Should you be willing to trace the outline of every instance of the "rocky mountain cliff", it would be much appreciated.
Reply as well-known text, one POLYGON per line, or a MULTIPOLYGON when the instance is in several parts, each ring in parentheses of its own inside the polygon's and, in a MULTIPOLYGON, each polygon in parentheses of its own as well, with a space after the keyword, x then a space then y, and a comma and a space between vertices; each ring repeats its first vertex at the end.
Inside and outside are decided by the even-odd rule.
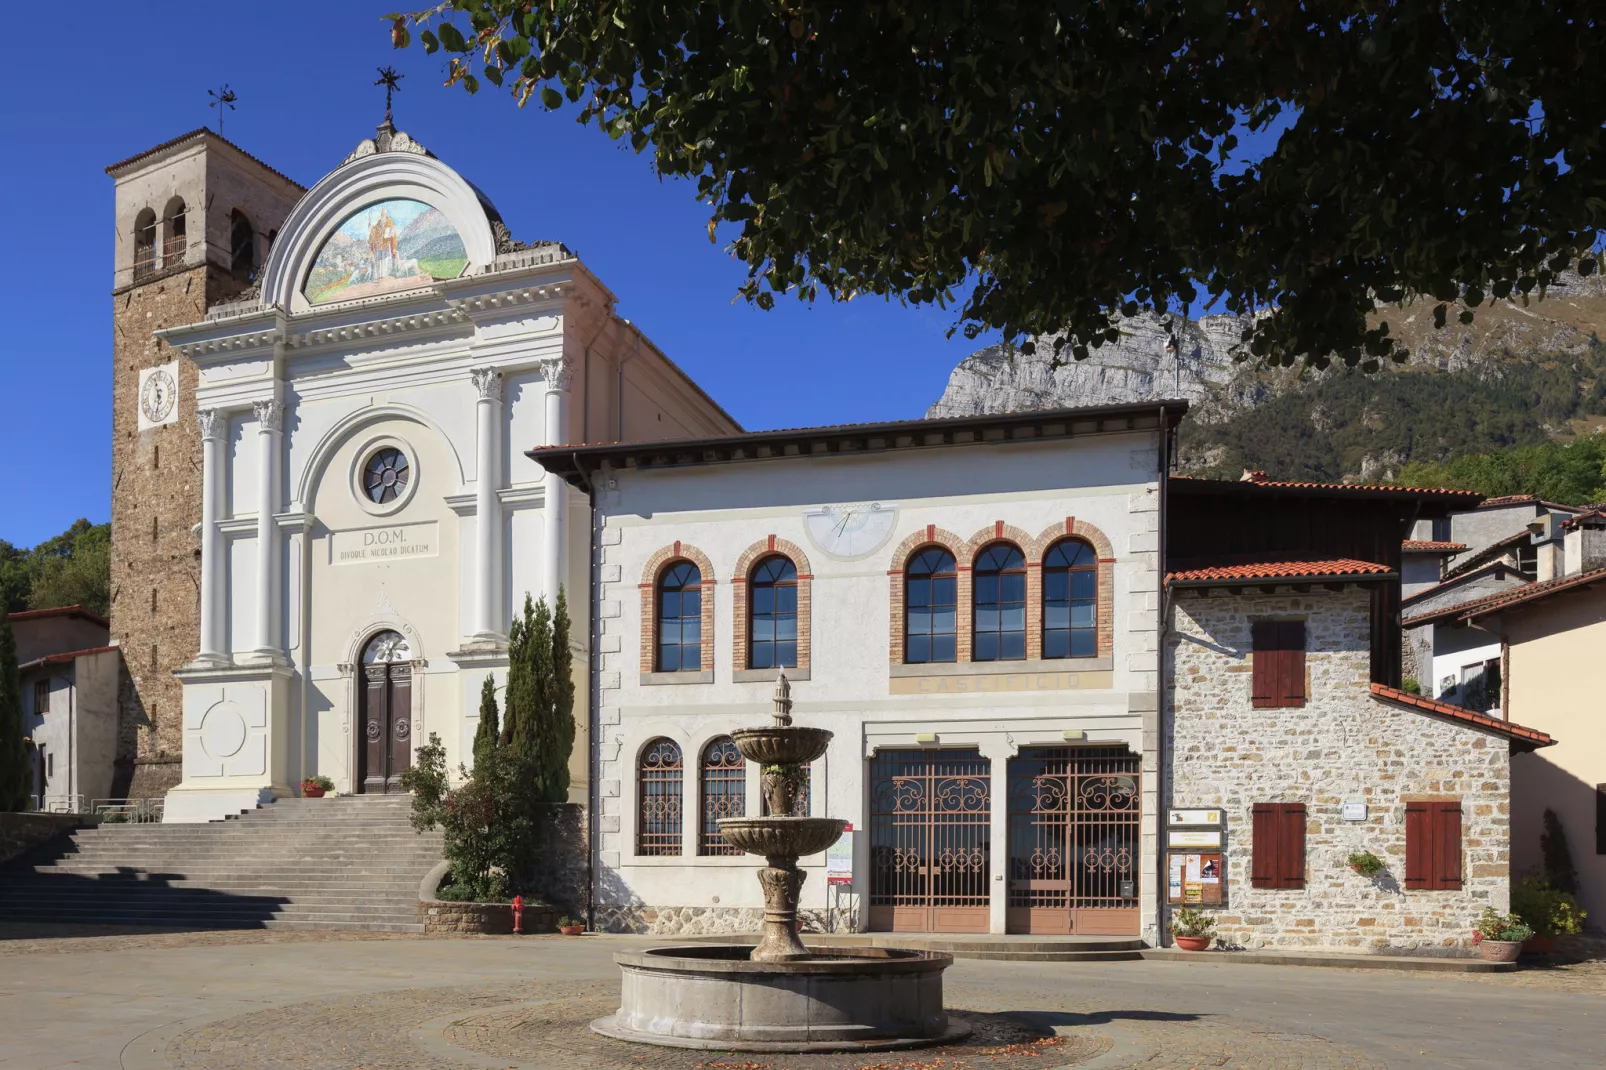
POLYGON ((1442 460, 1447 454, 1493 449, 1566 435, 1606 411, 1606 351, 1599 334, 1606 331, 1606 281, 1599 277, 1569 277, 1527 307, 1506 301, 1480 309, 1474 324, 1433 328, 1433 301, 1378 311, 1411 352, 1410 361, 1371 376, 1347 370, 1266 369, 1233 359, 1242 321, 1232 316, 1210 316, 1182 324, 1175 352, 1162 319, 1149 313, 1121 321, 1121 340, 1090 352, 1088 360, 1056 362, 1049 343, 1030 356, 1003 345, 988 346, 968 356, 951 373, 946 390, 926 414, 933 417, 1182 398, 1192 403, 1192 417, 1184 429, 1182 461, 1191 470, 1234 474, 1239 465, 1326 478, 1387 476, 1411 459, 1442 460))

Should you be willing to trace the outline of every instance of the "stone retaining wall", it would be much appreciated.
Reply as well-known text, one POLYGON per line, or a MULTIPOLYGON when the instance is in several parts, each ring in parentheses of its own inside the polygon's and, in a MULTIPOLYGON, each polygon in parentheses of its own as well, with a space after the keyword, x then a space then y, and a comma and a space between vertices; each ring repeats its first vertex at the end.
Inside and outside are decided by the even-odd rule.
MULTIPOLYGON (((513 932, 513 914, 510 904, 479 903, 420 900, 418 908, 418 917, 428 933, 508 934, 513 932)), ((556 907, 544 904, 525 907, 522 918, 522 930, 527 933, 556 932, 559 911, 556 907)))
MULTIPOLYGON (((708 906, 624 906, 598 903, 594 927, 601 932, 686 936, 759 933, 762 927, 764 909, 708 906)), ((835 918, 829 919, 825 910, 805 908, 798 912, 804 923, 803 932, 851 932, 856 930, 854 913, 849 907, 831 910, 835 918)))
POLYGON ((1224 943, 1252 948, 1330 948, 1379 952, 1468 948, 1474 921, 1484 907, 1509 908, 1509 746, 1502 737, 1381 702, 1369 693, 1369 599, 1362 589, 1336 591, 1176 597, 1167 652, 1172 670, 1166 729, 1170 808, 1224 808, 1226 815, 1226 883, 1223 907, 1211 909, 1224 943), (1459 796, 1463 810, 1463 890, 1405 890, 1405 801, 1459 796), (1307 704, 1301 708, 1254 708, 1251 703, 1251 620, 1304 618, 1307 629, 1307 704), (1307 806, 1306 885, 1302 890, 1251 888, 1252 806, 1258 802, 1302 802, 1307 806), (1345 863, 1349 853, 1369 850, 1385 860, 1385 870, 1373 880, 1357 875, 1345 863), (1369 805, 1365 822, 1345 822, 1340 807, 1349 799, 1369 805))
POLYGON ((0 865, 36 846, 79 827, 96 823, 82 815, 66 814, 0 812, 0 865))

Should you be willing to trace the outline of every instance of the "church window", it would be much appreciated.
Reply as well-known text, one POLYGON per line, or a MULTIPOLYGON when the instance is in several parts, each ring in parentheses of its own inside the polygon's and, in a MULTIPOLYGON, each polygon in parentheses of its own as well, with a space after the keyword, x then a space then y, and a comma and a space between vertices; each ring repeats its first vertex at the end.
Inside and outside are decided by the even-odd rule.
POLYGON ((165 231, 163 239, 162 263, 164 268, 173 267, 183 262, 187 247, 187 236, 186 207, 183 199, 174 197, 169 203, 164 213, 165 231))
POLYGON ((787 557, 775 555, 760 561, 751 574, 749 585, 749 668, 762 669, 797 666, 798 580, 796 567, 787 557))
POLYGON ((409 643, 400 633, 388 630, 379 633, 370 640, 363 652, 362 659, 365 664, 408 661, 412 657, 409 643))
POLYGON ((1097 556, 1090 545, 1077 539, 1065 539, 1052 546, 1043 561, 1043 658, 1048 659, 1097 656, 1097 556))
POLYGON ((636 853, 643 856, 681 855, 682 825, 682 756, 679 746, 669 739, 660 738, 651 741, 643 751, 638 773, 638 788, 639 804, 636 853))
POLYGON ((230 246, 231 252, 231 273, 237 281, 248 282, 254 275, 256 267, 255 233, 251 223, 244 213, 236 209, 231 214, 230 246))
POLYGON ((702 664, 702 576, 698 567, 687 560, 672 563, 661 575, 657 587, 657 672, 700 671, 702 664))
POLYGON ((956 657, 957 574, 954 557, 944 549, 934 546, 923 549, 910 558, 905 569, 905 659, 906 663, 954 662, 956 657))
POLYGON ((1026 578, 1024 557, 1019 549, 1009 543, 998 543, 986 548, 975 559, 973 585, 973 661, 1022 660, 1026 655, 1026 578))
POLYGON ((154 273, 156 266, 156 237, 157 223, 154 211, 148 208, 143 210, 137 215, 134 226, 134 246, 133 275, 136 280, 144 278, 154 273))
POLYGON ((410 477, 410 467, 407 457, 399 449, 387 447, 377 451, 371 456, 364 469, 363 484, 364 493, 375 504, 388 504, 397 500, 406 490, 410 477))
POLYGON ((741 855, 741 851, 725 841, 718 826, 719 819, 745 816, 746 764, 730 737, 722 736, 710 742, 703 752, 701 794, 701 823, 699 832, 698 853, 702 855, 741 855))

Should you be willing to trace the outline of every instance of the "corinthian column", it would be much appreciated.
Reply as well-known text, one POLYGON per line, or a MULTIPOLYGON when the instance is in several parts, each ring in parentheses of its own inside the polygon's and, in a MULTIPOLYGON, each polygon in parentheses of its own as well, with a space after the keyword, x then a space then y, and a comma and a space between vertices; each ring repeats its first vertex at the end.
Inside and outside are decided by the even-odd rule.
POLYGON ((472 637, 476 641, 501 643, 505 638, 506 614, 501 602, 504 582, 502 523, 500 503, 497 493, 500 483, 502 423, 504 383, 501 373, 493 368, 476 368, 469 372, 478 392, 477 412, 478 438, 476 498, 476 591, 472 637))
POLYGON ((203 494, 201 532, 202 549, 200 623, 200 647, 196 662, 206 664, 225 664, 228 660, 224 636, 225 600, 225 575, 222 534, 218 525, 223 496, 225 438, 228 422, 226 414, 216 409, 200 409, 196 415, 203 442, 203 494))
MULTIPOLYGON (((545 545, 542 566, 543 594, 554 608, 557 594, 567 574, 567 485, 561 476, 548 471, 544 477, 543 531, 545 545)), ((568 419, 569 390, 572 377, 572 366, 562 357, 541 360, 540 366, 546 386, 545 401, 544 446, 567 444, 569 440, 568 419)))
POLYGON ((279 461, 282 439, 284 404, 276 400, 254 402, 254 411, 258 422, 259 446, 257 537, 257 610, 255 654, 260 658, 283 660, 283 653, 277 624, 280 591, 279 576, 280 549, 278 533, 274 517, 278 510, 279 461))

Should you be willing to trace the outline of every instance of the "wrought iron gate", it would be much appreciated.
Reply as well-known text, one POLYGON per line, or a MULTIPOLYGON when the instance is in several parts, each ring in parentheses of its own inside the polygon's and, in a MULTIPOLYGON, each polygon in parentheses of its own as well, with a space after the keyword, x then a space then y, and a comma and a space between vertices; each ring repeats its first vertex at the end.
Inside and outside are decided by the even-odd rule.
POLYGON ((990 791, 989 762, 975 750, 895 750, 878 752, 871 762, 870 842, 872 867, 869 912, 870 929, 885 931, 988 932, 989 925, 990 791))
POLYGON ((1122 748, 1098 747, 1060 748, 1026 748, 1009 763, 1009 892, 1006 924, 1009 932, 1135 935, 1139 930, 1138 879, 1141 759, 1122 748))

